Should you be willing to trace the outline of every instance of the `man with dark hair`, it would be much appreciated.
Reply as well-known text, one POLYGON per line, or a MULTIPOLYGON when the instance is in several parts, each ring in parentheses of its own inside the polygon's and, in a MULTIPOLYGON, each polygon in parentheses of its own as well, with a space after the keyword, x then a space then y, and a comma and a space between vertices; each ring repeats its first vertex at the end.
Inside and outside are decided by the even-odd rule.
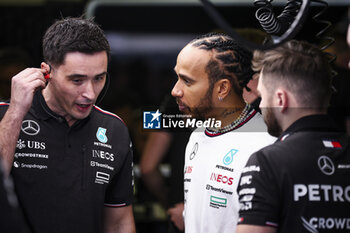
POLYGON ((0 112, 2 119, 0 123, 0 155, 4 163, 6 176, 11 173, 14 179, 16 191, 26 219, 32 231, 40 233, 69 232, 131 232, 135 232, 132 208, 132 154, 131 143, 127 128, 119 117, 103 110, 94 105, 106 82, 110 48, 104 33, 93 21, 79 18, 68 18, 57 21, 46 32, 43 39, 43 53, 45 61, 41 63, 41 68, 27 68, 12 78, 12 90, 10 103, 0 103, 0 112))
POLYGON ((247 50, 239 45, 229 36, 222 34, 211 33, 195 39, 182 49, 177 58, 175 69, 178 79, 172 91, 172 95, 176 98, 180 111, 196 119, 221 121, 221 126, 202 128, 198 128, 192 133, 186 148, 184 178, 185 205, 184 210, 185 233, 213 233, 217 232, 224 233, 234 231, 238 218, 238 198, 236 190, 241 171, 250 155, 259 149, 273 142, 274 138, 267 134, 266 127, 260 114, 255 111, 250 105, 243 100, 242 91, 252 77, 251 62, 252 54, 247 50))
POLYGON ((329 64, 322 51, 305 42, 290 41, 277 48, 266 52, 255 52, 253 62, 256 66, 261 68, 258 90, 261 94, 262 100, 260 105, 269 133, 279 137, 275 143, 258 151, 251 156, 243 170, 238 189, 240 204, 240 216, 236 233, 309 232, 349 232, 350 186, 350 177, 349 166, 350 162, 349 139, 345 133, 338 131, 336 125, 326 114, 331 92, 331 78, 329 64))

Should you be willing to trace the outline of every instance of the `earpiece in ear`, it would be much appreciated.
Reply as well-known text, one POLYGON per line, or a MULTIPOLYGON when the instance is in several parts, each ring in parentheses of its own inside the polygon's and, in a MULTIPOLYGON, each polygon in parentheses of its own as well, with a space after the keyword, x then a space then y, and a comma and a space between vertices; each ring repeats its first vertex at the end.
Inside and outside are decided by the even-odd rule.
POLYGON ((42 69, 48 68, 44 66, 48 66, 49 70, 47 70, 43 73, 44 77, 46 80, 50 79, 50 75, 52 67, 51 66, 49 63, 46 63, 42 62, 41 64, 41 68, 44 68, 42 69))
POLYGON ((50 79, 50 74, 48 73, 44 73, 44 78, 47 79, 45 80, 50 79))

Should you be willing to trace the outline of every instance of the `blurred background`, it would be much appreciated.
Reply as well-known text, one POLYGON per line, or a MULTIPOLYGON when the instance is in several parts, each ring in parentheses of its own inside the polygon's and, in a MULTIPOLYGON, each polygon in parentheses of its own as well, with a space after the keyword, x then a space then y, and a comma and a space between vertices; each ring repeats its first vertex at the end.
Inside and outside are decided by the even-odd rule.
MULTIPOLYGON (((57 19, 70 16, 75 17, 82 16, 93 17, 105 32, 111 45, 112 57, 109 69, 111 81, 106 95, 99 104, 102 108, 120 115, 129 127, 134 146, 135 182, 135 194, 134 209, 138 232, 166 232, 168 227, 166 208, 171 205, 163 202, 140 177, 143 173, 139 166, 150 132, 142 128, 142 110, 155 110, 169 102, 169 94, 176 78, 173 70, 178 52, 195 36, 212 31, 221 31, 204 10, 199 1, 193 0, 80 0, 0 0, 0 98, 7 99, 10 95, 10 78, 26 67, 38 67, 42 61, 42 37, 46 29, 57 19)), ((349 72, 347 65, 350 53, 346 41, 346 31, 348 23, 347 8, 350 4, 350 0, 328 0, 329 6, 320 18, 329 21, 332 25, 322 36, 332 36, 336 42, 325 50, 338 56, 334 64, 338 73, 335 83, 336 89, 332 104, 335 108, 331 111, 343 122, 349 115, 349 80, 349 72)), ((235 30, 248 40, 261 44, 266 36, 255 17, 254 0, 213 0, 219 11, 235 30)), ((172 186, 171 179, 177 179, 182 185, 181 168, 183 150, 186 140, 182 140, 180 147, 175 150, 170 145, 165 151, 156 167, 166 184, 172 186), (179 161, 180 165, 175 173, 173 161, 179 161)), ((325 28, 324 24, 315 22, 312 17, 324 8, 314 3, 310 9, 308 18, 296 38, 322 46, 330 41, 317 38, 316 34, 325 28)), ((273 2, 276 12, 281 12, 287 0, 277 0, 273 2)), ((174 187, 181 196, 182 189, 174 187)), ((181 138, 185 138, 189 135, 184 132, 181 138)))

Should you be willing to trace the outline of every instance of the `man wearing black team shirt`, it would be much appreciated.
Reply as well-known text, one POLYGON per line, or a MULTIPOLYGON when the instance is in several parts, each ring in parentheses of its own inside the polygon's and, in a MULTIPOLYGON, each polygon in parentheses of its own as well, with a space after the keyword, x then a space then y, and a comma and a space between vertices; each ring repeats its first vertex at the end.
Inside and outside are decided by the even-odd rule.
MULTIPOLYGON (((110 233, 115 232, 134 233, 135 229, 132 208, 132 154, 130 138, 127 128, 120 118, 95 106, 95 102, 105 85, 107 77, 107 68, 110 50, 108 42, 102 30, 93 21, 80 18, 67 18, 55 22, 46 32, 43 39, 43 55, 45 62, 41 62, 41 68, 27 68, 12 78, 11 103, 0 103, 0 156, 3 162, 5 177, 11 173, 20 205, 29 228, 36 233, 52 233, 75 232, 94 233, 101 232, 110 233)), ((6 214, 5 209, 0 206, 0 215, 6 214)))
POLYGON ((270 134, 280 137, 275 143, 258 151, 251 156, 242 172, 238 189, 240 204, 240 218, 236 233, 245 233, 252 232, 256 233, 293 232, 350 232, 350 160, 349 139, 347 135, 338 131, 335 124, 326 116, 331 90, 330 86, 331 82, 328 64, 326 59, 320 50, 304 42, 290 41, 275 49, 264 53, 258 52, 254 53, 253 65, 261 69, 258 90, 262 98, 260 106, 270 134))

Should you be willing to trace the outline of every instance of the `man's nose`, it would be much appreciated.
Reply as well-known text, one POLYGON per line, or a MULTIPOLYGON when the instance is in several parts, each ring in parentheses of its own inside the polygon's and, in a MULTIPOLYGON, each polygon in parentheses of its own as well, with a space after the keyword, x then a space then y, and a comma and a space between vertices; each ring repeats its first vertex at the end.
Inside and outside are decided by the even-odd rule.
POLYGON ((175 97, 181 97, 179 98, 183 97, 183 93, 180 82, 178 81, 177 81, 174 86, 171 92, 172 96, 175 97))
POLYGON ((89 83, 88 81, 84 87, 83 94, 82 94, 84 98, 86 98, 90 100, 94 100, 96 97, 96 95, 94 85, 93 83, 89 81, 89 83))

